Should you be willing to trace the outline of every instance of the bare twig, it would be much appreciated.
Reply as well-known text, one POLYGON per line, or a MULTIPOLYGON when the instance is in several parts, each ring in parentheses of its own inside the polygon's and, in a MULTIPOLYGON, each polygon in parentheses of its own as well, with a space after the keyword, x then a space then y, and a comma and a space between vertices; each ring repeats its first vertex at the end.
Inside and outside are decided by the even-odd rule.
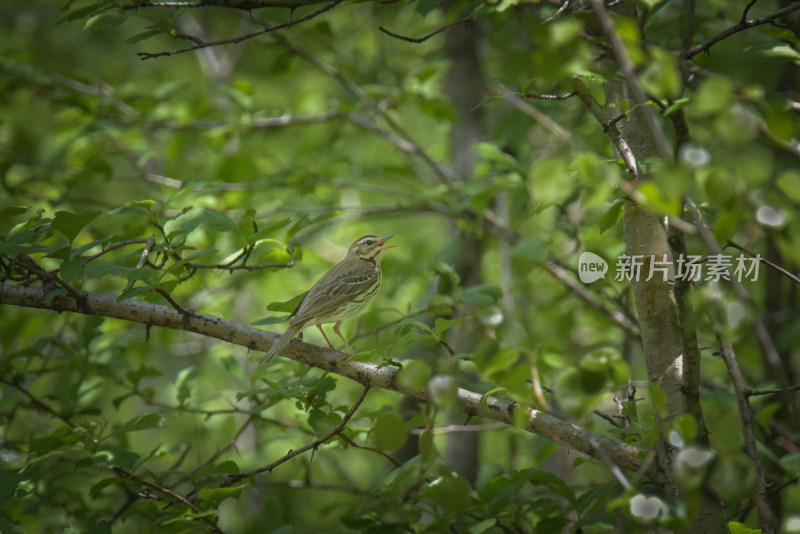
POLYGON ((229 262, 222 264, 203 264, 188 262, 184 266, 194 269, 216 269, 225 270, 232 272, 236 270, 257 271, 272 268, 290 268, 294 266, 296 261, 294 256, 294 252, 290 249, 289 251, 290 257, 289 261, 282 263, 268 263, 257 265, 233 265, 243 257, 244 253, 238 256, 229 262))
POLYGON ((443 434, 462 433, 480 432, 496 430, 502 430, 508 428, 508 426, 501 423, 494 423, 492 424, 481 424, 467 425, 453 424, 430 429, 420 428, 411 429, 409 433, 413 435, 421 435, 424 433, 429 432, 435 435, 443 434))
MULTIPOLYGON (((613 426, 617 428, 621 428, 624 426, 620 422, 615 419, 615 417, 604 413, 598 410, 592 410, 592 413, 598 416, 606 421, 613 426)), ((620 416, 615 416, 618 417, 620 416)))
POLYGON ((177 311, 182 315, 186 315, 189 311, 180 306, 167 292, 158 286, 153 289, 159 294, 177 311))
POLYGON ((192 470, 192 473, 198 473, 204 469, 227 451, 235 446, 237 441, 242 434, 253 421, 256 417, 255 413, 251 415, 244 421, 231 440, 212 454, 208 459, 200 464, 192 470))
POLYGON ((29 398, 34 405, 64 422, 69 428, 74 428, 74 425, 68 416, 57 411, 46 404, 31 393, 23 386, 13 381, 5 379, 0 379, 0 382, 10 386, 16 389, 24 395, 29 398))
MULTIPOLYGON (((778 378, 783 381, 783 386, 788 386, 786 375, 779 371, 782 367, 780 355, 763 320, 756 314, 753 319, 753 327, 768 363, 777 373, 778 378)), ((688 210, 694 220, 699 235, 709 250, 714 254, 722 254, 722 249, 706 224, 694 200, 687 196, 685 200, 688 210)), ((729 282, 737 298, 742 302, 752 305, 752 301, 749 292, 732 277, 729 282)))
POLYGON ((740 23, 745 23, 750 10, 753 6, 758 0, 750 0, 750 1, 744 9, 740 19, 740 23))
POLYGON ((355 113, 350 113, 346 116, 350 122, 356 125, 379 134, 401 151, 410 154, 420 154, 420 146, 409 142, 386 130, 379 127, 375 122, 355 113))
POLYGON ((755 390, 745 389, 744 393, 747 397, 756 396, 769 395, 787 392, 788 391, 795 391, 800 390, 800 384, 796 384, 785 388, 781 388, 760 390, 755 390))
POLYGON ((693 25, 695 6, 695 0, 686 0, 684 7, 684 23, 682 33, 681 57, 685 58, 691 45, 692 36, 693 34, 693 25))
POLYGON ((413 153, 419 156, 439 178, 443 183, 448 184, 457 180, 451 170, 433 159, 422 147, 392 116, 384 107, 379 105, 356 84, 331 65, 303 49, 291 44, 286 38, 279 34, 272 35, 291 52, 301 57, 323 72, 336 80, 355 96, 384 119, 395 133, 407 143, 414 146, 413 153))
MULTIPOLYGON (((795 484, 800 480, 800 476, 795 476, 778 485, 773 485, 767 495, 772 496, 780 494, 786 488, 795 484)), ((727 518, 729 521, 739 516, 744 516, 754 507, 758 504, 752 502, 740 508, 729 514, 727 518)))
POLYGON ((551 22, 564 12, 569 6, 570 0, 563 0, 563 1, 554 14, 548 17, 542 21, 543 25, 551 22))
POLYGON ((727 245, 737 249, 752 257, 759 257, 759 261, 789 279, 796 284, 800 284, 800 277, 797 276, 778 265, 768 260, 740 245, 734 242, 729 240, 727 245))
POLYGON ((547 94, 525 93, 524 96, 525 98, 546 100, 550 100, 557 101, 566 100, 578 94, 574 91, 565 93, 561 94, 547 94))
POLYGON ((285 28, 291 27, 314 18, 323 13, 333 8, 345 0, 332 0, 320 8, 305 16, 282 23, 264 27, 256 31, 246 34, 231 38, 211 41, 205 41, 182 34, 174 33, 174 37, 182 37, 190 40, 195 43, 194 46, 155 53, 140 52, 136 54, 143 60, 159 57, 176 55, 182 53, 198 50, 204 48, 229 44, 237 44, 249 39, 268 33, 285 28))
POLYGON ((722 331, 718 323, 711 318, 711 323, 720 344, 721 355, 728 369, 734 389, 738 403, 746 452, 755 466, 755 501, 758 509, 761 529, 766 534, 773 534, 778 521, 768 504, 767 489, 759 456, 757 443, 754 431, 754 419, 751 407, 747 399, 745 381, 737 362, 732 345, 728 339, 723 336, 722 331))
POLYGON ((359 396, 339 423, 330 431, 318 439, 298 449, 290 451, 281 458, 270 464, 247 472, 229 475, 223 486, 228 486, 242 480, 259 474, 265 472, 270 472, 276 467, 286 462, 292 458, 307 451, 312 449, 316 450, 320 446, 334 436, 339 434, 343 431, 345 427, 365 398, 370 388, 369 386, 364 386, 359 396))
POLYGON ((396 467, 401 467, 403 463, 401 463, 388 454, 375 448, 359 444, 354 441, 345 434, 340 434, 340 437, 346 441, 350 445, 355 448, 371 451, 376 453, 384 457, 396 467))
POLYGON ((266 8, 285 8, 294 9, 305 6, 322 3, 322 0, 184 0, 134 0, 130 2, 122 5, 122 9, 131 10, 152 7, 191 8, 201 8, 218 6, 249 11, 266 8))
POLYGON ((381 26, 378 27, 380 31, 390 36, 407 42, 416 43, 421 43, 458 24, 471 20, 471 15, 467 15, 455 21, 445 25, 436 30, 435 30, 424 36, 419 38, 413 38, 394 33, 381 26))
POLYGON ((613 322, 633 336, 638 337, 640 334, 639 327, 621 312, 614 310, 610 310, 585 287, 578 284, 566 274, 565 269, 560 265, 549 260, 545 265, 548 271, 558 280, 573 292, 577 296, 593 308, 607 315, 613 322))
MULTIPOLYGON (((265 129, 289 126, 315 124, 329 121, 341 117, 341 110, 337 107, 333 107, 316 115, 294 115, 290 113, 285 113, 276 117, 264 117, 251 120, 246 126, 253 129, 265 129)), ((178 124, 165 126, 170 129, 178 131, 187 130, 203 130, 229 126, 233 122, 217 121, 199 121, 187 124, 178 124)), ((242 125, 237 122, 236 125, 242 125)))
MULTIPOLYGON (((133 244, 146 244, 149 246, 145 248, 145 252, 152 248, 154 241, 154 237, 152 236, 147 238, 143 238, 131 239, 111 244, 105 247, 99 252, 91 256, 87 259, 87 263, 94 260, 107 253, 118 248, 119 248, 133 244)), ((146 254, 143 252, 143 259, 139 262, 143 264, 146 259, 146 254)), ((138 269, 140 266, 136 265, 138 269)))
MULTIPOLYGON (((200 509, 183 496, 169 489, 149 481, 143 479, 119 467, 114 467, 113 470, 120 478, 133 480, 168 497, 173 501, 182 503, 197 514, 200 514, 200 509)), ((220 534, 225 534, 223 530, 218 527, 209 517, 201 516, 196 518, 205 523, 210 527, 213 532, 220 534)), ((138 497, 145 498, 153 498, 155 497, 145 492, 140 492, 138 497)))
MULTIPOLYGON (((726 29, 704 42, 688 50, 685 57, 689 59, 702 52, 707 51, 715 44, 741 31, 761 25, 770 23, 783 16, 798 10, 800 10, 800 2, 793 2, 783 8, 768 15, 754 19, 742 21, 726 29)), ((745 15, 748 13, 746 9, 745 15)))
POLYGON ((563 141, 569 143, 574 143, 576 142, 571 133, 547 115, 534 107, 519 96, 500 85, 499 90, 503 96, 503 99, 539 123, 554 134, 563 141))

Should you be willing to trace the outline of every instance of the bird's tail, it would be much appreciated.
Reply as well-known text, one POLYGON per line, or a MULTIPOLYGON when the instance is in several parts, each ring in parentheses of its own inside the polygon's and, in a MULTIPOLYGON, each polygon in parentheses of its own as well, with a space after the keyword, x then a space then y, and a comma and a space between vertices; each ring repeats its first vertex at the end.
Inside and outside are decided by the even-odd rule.
POLYGON ((292 325, 291 323, 285 332, 273 345, 270 349, 259 362, 259 364, 268 364, 278 353, 301 329, 301 325, 292 325))

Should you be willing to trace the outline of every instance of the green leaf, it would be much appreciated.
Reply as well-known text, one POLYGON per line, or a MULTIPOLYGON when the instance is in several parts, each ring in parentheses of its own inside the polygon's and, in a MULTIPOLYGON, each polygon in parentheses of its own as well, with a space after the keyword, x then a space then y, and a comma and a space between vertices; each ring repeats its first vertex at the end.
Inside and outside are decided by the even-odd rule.
POLYGON ((787 170, 780 174, 777 179, 777 184, 782 193, 795 202, 800 202, 800 172, 793 170, 787 170))
POLYGON ((150 286, 139 286, 123 292, 120 296, 117 297, 117 302, 122 302, 129 299, 133 299, 140 295, 150 292, 153 288, 150 286))
POLYGON ((508 389, 504 387, 496 387, 491 389, 482 395, 480 402, 484 408, 488 409, 488 398, 496 394, 504 391, 508 391, 508 389))
POLYGON ((395 333, 402 335, 408 332, 413 328, 417 328, 426 332, 432 336, 437 337, 433 329, 422 321, 412 317, 406 317, 395 325, 394 329, 395 333))
POLYGON ((104 2, 98 2, 79 8, 73 10, 69 12, 58 21, 59 23, 67 21, 73 21, 91 16, 102 11, 112 9, 113 5, 103 1, 104 2))
POLYGON ((307 291, 297 295, 288 301, 280 302, 273 302, 268 305, 267 308, 268 311, 288 312, 294 312, 294 311, 300 303, 307 293, 307 291))
POLYGON ((255 243, 269 236, 278 230, 282 228, 291 222, 291 218, 285 218, 262 229, 257 232, 249 237, 249 243, 255 243))
POLYGON ((573 490, 560 478, 555 474, 539 470, 529 470, 527 476, 528 480, 531 484, 545 486, 557 494, 563 497, 572 503, 575 503, 575 495, 573 490))
POLYGON ((216 252, 216 250, 212 248, 207 248, 193 253, 186 257, 181 258, 180 260, 174 263, 169 265, 168 272, 175 274, 180 272, 183 266, 188 263, 192 263, 199 259, 204 257, 212 253, 216 252))
POLYGON ((342 212, 336 211, 333 212, 325 213, 312 218, 308 215, 304 216, 298 221, 288 230, 284 239, 285 242, 289 242, 293 236, 303 229, 325 221, 338 216, 342 215, 342 212))
POLYGON ((127 371, 125 375, 130 383, 135 389, 138 388, 139 383, 142 379, 163 376, 164 374, 160 369, 142 364, 140 364, 138 368, 127 371))
POLYGON ((408 436, 404 420, 399 415, 392 413, 377 414, 371 433, 376 446, 379 450, 386 451, 396 450, 404 445, 408 436))
POLYGON ((60 426, 51 433, 43 437, 32 440, 29 450, 29 455, 34 458, 40 455, 46 455, 53 451, 72 446, 79 442, 78 438, 70 428, 65 426, 60 426))
POLYGON ((553 388, 555 396, 562 408, 570 415, 576 417, 594 407, 598 400, 598 394, 602 394, 602 387, 605 382, 606 378, 604 373, 595 373, 582 370, 576 367, 571 367, 559 374, 553 388))
POLYGON ((238 474, 240 471, 238 464, 236 462, 229 460, 220 463, 214 466, 212 471, 215 473, 234 474, 238 474))
POLYGON ((447 121, 455 123, 458 119, 457 113, 452 105, 447 101, 439 99, 433 99, 431 100, 419 100, 417 103, 421 111, 428 116, 438 121, 447 121))
POLYGON ((234 221, 224 213, 211 209, 207 208, 193 221, 206 230, 214 232, 227 232, 240 233, 238 226, 235 221, 234 221))
POLYGON ((711 77, 702 83, 693 100, 692 106, 699 114, 713 114, 728 109, 733 95, 733 88, 730 81, 721 77, 711 77))
POLYGON ((194 366, 190 366, 178 372, 174 384, 177 391, 177 400, 180 406, 184 405, 185 401, 191 396, 191 392, 200 374, 198 368, 194 366))
POLYGON ((498 372, 506 371, 518 361, 519 357, 519 350, 514 347, 507 347, 502 349, 489 358, 485 366, 481 370, 483 377, 489 377, 498 372))
POLYGON ((469 321, 472 317, 464 317, 456 319, 450 320, 440 317, 435 319, 434 323, 434 327, 440 335, 453 326, 469 321))
POLYGON ((615 479, 603 485, 597 487, 584 493, 575 501, 576 505, 576 510, 581 514, 591 506, 600 502, 619 487, 619 483, 615 479))
POLYGON ((74 255, 81 255, 95 247, 101 247, 110 242, 112 238, 111 236, 106 236, 99 239, 93 241, 74 250, 74 255))
POLYGON ((30 478, 30 468, 22 469, 0 469, 0 510, 3 510, 9 503, 23 496, 17 495, 19 485, 30 478))
POLYGON ((646 91, 658 98, 669 99, 678 97, 682 87, 682 78, 674 55, 660 48, 654 47, 649 47, 650 58, 640 76, 640 82, 646 91))
POLYGON ((397 380, 399 384, 406 387, 419 388, 424 388, 427 384, 433 374, 431 367, 424 361, 416 359, 412 359, 404 363, 402 368, 399 373, 397 380))
POLYGON ((664 111, 663 114, 664 116, 668 116, 686 107, 691 101, 691 99, 687 97, 683 97, 673 101, 664 111))
POLYGON ((733 502, 751 491, 755 478, 755 467, 752 460, 743 453, 737 452, 721 455, 713 465, 707 481, 708 485, 715 494, 725 502, 733 502))
POLYGON ((752 55, 770 58, 788 59, 793 60, 795 64, 800 64, 800 52, 799 52, 787 43, 770 43, 768 44, 758 45, 747 47, 741 52, 746 55, 752 55))
POLYGON ((571 194, 573 189, 573 179, 564 160, 544 158, 536 161, 531 168, 529 180, 530 194, 538 205, 538 210, 554 204, 559 204, 571 194))
POLYGON ((96 519, 89 517, 81 517, 70 524, 69 528, 65 529, 64 534, 112 534, 111 524, 107 521, 102 519, 96 519))
POLYGON ((605 232, 620 220, 624 213, 624 201, 617 201, 609 207, 606 211, 600 218, 598 222, 598 227, 601 234, 605 232))
POLYGON ((520 175, 524 174, 525 170, 520 164, 514 156, 501 150, 497 145, 485 142, 474 144, 474 150, 491 165, 492 169, 496 172, 496 170, 513 171, 520 175))
POLYGON ((84 273, 87 278, 99 278, 105 276, 110 276, 118 278, 128 278, 128 275, 136 269, 133 268, 115 264, 92 264, 84 270, 84 273))
POLYGON ((133 418, 128 421, 112 432, 111 436, 124 433, 133 432, 160 427, 163 421, 163 417, 159 414, 151 413, 149 414, 144 414, 133 418))
POLYGON ((448 511, 457 515, 463 514, 469 507, 471 487, 467 481, 462 477, 455 473, 450 472, 443 475, 430 483, 429 488, 430 493, 435 503, 448 511))
POLYGON ((233 485, 228 487, 216 488, 203 488, 199 490, 198 495, 199 497, 204 503, 216 506, 226 499, 231 498, 239 499, 238 498, 244 488, 242 485, 233 485))
POLYGON ((4 206, 0 211, 0 221, 6 221, 10 218, 27 212, 28 208, 20 206, 4 206))
POLYGON ((78 256, 62 262, 60 269, 60 274, 63 281, 68 284, 71 284, 80 273, 89 259, 88 257, 78 256))
POLYGON ((150 29, 133 35, 125 40, 126 43, 131 44, 135 44, 139 42, 156 36, 163 35, 165 32, 161 29, 150 29))
POLYGON ((762 530, 761 529, 755 530, 751 528, 747 525, 739 522, 731 521, 727 524, 730 534, 761 534, 762 530))
POLYGON ((482 534, 488 531, 497 525, 498 520, 494 519, 486 519, 470 526, 467 532, 470 534, 482 534))
POLYGON ((254 326, 267 326, 275 324, 278 324, 286 322, 290 320, 290 316, 287 315, 283 316, 277 316, 267 317, 256 321, 251 324, 254 326))
POLYGON ((120 478, 116 477, 108 477, 99 481, 92 486, 89 491, 89 496, 94 499, 100 497, 103 489, 120 481, 120 478))
POLYGON ((514 257, 530 261, 538 262, 544 259, 546 250, 543 242, 534 238, 526 238, 518 242, 512 249, 512 254, 514 257))
POLYGON ((52 222, 53 227, 67 237, 71 243, 77 236, 84 227, 101 214, 101 211, 88 211, 75 214, 64 211, 57 211, 52 222))
POLYGON ((309 426, 319 435, 321 435, 331 431, 341 422, 341 416, 337 413, 315 408, 309 413, 308 420, 309 426))
POLYGON ((464 289, 461 295, 461 299, 465 302, 473 303, 479 306, 490 306, 496 304, 502 297, 502 290, 497 286, 489 284, 480 284, 464 289))

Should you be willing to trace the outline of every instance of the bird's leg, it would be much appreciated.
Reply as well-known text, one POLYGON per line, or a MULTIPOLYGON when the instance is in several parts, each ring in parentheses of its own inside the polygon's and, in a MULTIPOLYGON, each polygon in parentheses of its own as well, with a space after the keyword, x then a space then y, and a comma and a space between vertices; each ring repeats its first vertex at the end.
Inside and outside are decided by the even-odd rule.
POLYGON ((316 326, 322 334, 328 344, 329 347, 333 350, 335 350, 335 348, 327 337, 321 324, 317 324, 316 326))
POLYGON ((355 356, 355 352, 352 348, 349 343, 341 333, 340 328, 342 324, 342 320, 336 322, 333 328, 334 332, 341 338, 348 350, 351 356, 355 356))

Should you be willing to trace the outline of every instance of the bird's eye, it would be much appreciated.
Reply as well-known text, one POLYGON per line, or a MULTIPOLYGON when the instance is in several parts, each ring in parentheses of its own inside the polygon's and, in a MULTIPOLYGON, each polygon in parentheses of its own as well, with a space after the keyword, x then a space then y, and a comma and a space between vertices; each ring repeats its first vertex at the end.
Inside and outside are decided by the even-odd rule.
POLYGON ((375 243, 371 240, 367 240, 366 242, 365 240, 365 245, 370 246, 371 246, 375 243))

